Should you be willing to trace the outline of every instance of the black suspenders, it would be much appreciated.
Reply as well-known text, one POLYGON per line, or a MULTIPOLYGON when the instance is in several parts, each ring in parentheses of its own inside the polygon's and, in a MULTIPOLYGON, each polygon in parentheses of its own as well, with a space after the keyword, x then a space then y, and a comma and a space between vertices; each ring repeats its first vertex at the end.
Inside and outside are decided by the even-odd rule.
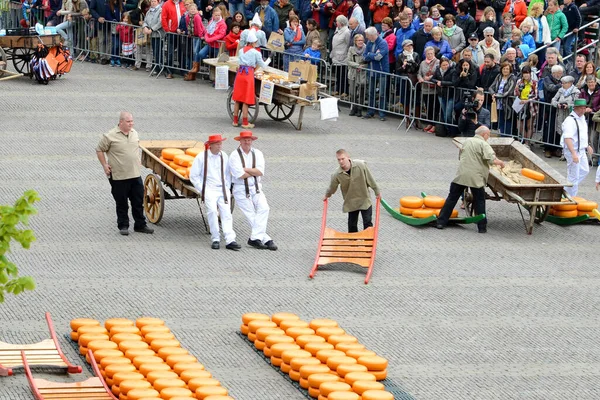
MULTIPOLYGON (((248 178, 244 178, 244 183, 246 195, 247 199, 248 198, 250 197, 250 193, 249 189, 248 178)), ((240 157, 242 166, 244 168, 246 168, 244 159, 243 154, 240 148, 238 147, 237 151, 240 157)), ((254 151, 251 151, 252 157, 252 168, 256 168, 256 159, 254 151)), ((256 176, 253 176, 256 193, 260 193, 256 176)))

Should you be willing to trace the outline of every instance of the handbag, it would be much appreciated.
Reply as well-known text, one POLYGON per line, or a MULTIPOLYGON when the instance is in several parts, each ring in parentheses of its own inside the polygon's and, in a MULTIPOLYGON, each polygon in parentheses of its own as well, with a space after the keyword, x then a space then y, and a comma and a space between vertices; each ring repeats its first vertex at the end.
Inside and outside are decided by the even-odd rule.
POLYGON ((497 104, 495 99, 493 99, 491 103, 491 115, 490 119, 491 123, 495 123, 498 122, 498 115, 497 104))
POLYGON ((135 42, 137 46, 145 46, 148 44, 149 40, 149 35, 144 34, 142 28, 139 28, 135 29, 135 42))

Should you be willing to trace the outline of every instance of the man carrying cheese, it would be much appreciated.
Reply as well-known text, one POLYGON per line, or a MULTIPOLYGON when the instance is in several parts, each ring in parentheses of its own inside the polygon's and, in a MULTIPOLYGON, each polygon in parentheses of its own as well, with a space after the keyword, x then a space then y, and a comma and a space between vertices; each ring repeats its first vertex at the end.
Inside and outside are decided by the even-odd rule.
POLYGON ((591 156, 593 150, 589 142, 587 120, 586 122, 585 112, 587 105, 585 99, 575 99, 573 110, 562 124, 562 135, 559 143, 563 146, 563 154, 567 162, 567 180, 573 183, 573 186, 564 188, 567 193, 572 197, 577 195, 579 185, 589 173, 588 154, 591 156))
POLYGON ((238 250, 242 247, 235 242, 236 236, 232 226, 232 217, 229 206, 230 196, 229 190, 230 184, 230 177, 228 167, 228 158, 226 153, 222 151, 222 142, 227 138, 222 138, 220 134, 210 135, 205 144, 205 151, 197 155, 193 162, 190 174, 190 180, 194 186, 201 194, 201 199, 206 205, 212 243, 211 248, 216 250, 220 248, 220 234, 218 220, 220 215, 222 229, 226 244, 226 248, 232 250, 238 250))
POLYGON ((241 144, 229 157, 229 167, 232 183, 232 193, 238 206, 246 217, 251 227, 251 235, 248 241, 248 245, 260 249, 277 250, 277 246, 266 232, 269 213, 270 209, 263 191, 261 183, 265 168, 265 160, 262 152, 253 146, 253 141, 259 139, 250 131, 242 131, 239 136, 233 138, 241 144))

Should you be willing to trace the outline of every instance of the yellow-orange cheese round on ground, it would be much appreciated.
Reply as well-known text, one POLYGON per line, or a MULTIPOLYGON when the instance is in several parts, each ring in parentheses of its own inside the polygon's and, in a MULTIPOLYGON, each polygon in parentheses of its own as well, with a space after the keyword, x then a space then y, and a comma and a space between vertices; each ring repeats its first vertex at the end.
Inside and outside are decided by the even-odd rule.
POLYGON ((296 344, 292 343, 276 343, 270 347, 271 356, 280 358, 282 353, 287 350, 300 350, 300 346, 296 344))
POLYGON ((285 343, 291 344, 295 344, 295 339, 289 336, 285 335, 274 334, 276 335, 271 335, 267 336, 264 340, 266 346, 268 347, 272 347, 276 344, 285 343))
POLYGON ((316 342, 322 343, 326 341, 322 336, 314 335, 303 335, 296 337, 295 342, 302 347, 305 347, 307 343, 316 342))
POLYGON ((149 346, 146 342, 134 340, 124 340, 119 343, 119 349, 124 352, 131 349, 147 349, 150 347, 149 346))
POLYGON ((189 148, 185 150, 185 154, 189 155, 193 157, 197 157, 196 156, 204 151, 204 148, 196 147, 192 147, 194 148, 189 148))
POLYGON ((330 336, 333 335, 341 335, 345 334, 345 330, 339 327, 321 327, 316 330, 316 335, 323 337, 326 339, 330 336))
POLYGON ((143 336, 144 336, 151 332, 166 332, 166 333, 170 332, 170 330, 167 326, 161 325, 146 325, 140 328, 140 329, 143 336))
POLYGON ((272 352, 271 352, 270 348, 265 345, 265 346, 262 351, 263 351, 263 354, 268 358, 270 358, 272 356, 272 352))
POLYGON ((133 357, 132 362, 138 369, 140 365, 146 363, 160 363, 164 362, 161 357, 155 356, 138 356, 134 358, 133 357))
POLYGON ((335 345, 335 349, 338 350, 346 352, 350 350, 361 350, 366 348, 363 344, 356 342, 347 342, 341 341, 343 342, 339 342, 335 345))
POLYGON ((175 339, 175 335, 173 333, 169 332, 150 332, 145 335, 143 339, 145 342, 149 344, 154 340, 162 339, 163 340, 171 340, 175 339))
POLYGON ((337 321, 330 319, 320 318, 316 318, 318 319, 314 319, 309 322, 309 327, 315 331, 323 327, 338 327, 338 325, 337 321))
POLYGON ((253 320, 248 324, 249 332, 255 334, 258 329, 260 328, 267 327, 276 328, 277 324, 276 323, 271 321, 257 320, 253 320))
POLYGON ((413 208, 419 208, 423 206, 423 198, 415 196, 405 196, 401 198, 400 199, 400 206, 404 207, 413 208))
POLYGON ((99 364, 103 357, 123 357, 124 353, 117 349, 101 349, 94 352, 93 353, 95 361, 99 364))
POLYGON ((130 390, 137 389, 148 389, 152 387, 152 385, 148 382, 145 380, 136 379, 132 380, 127 380, 120 382, 119 387, 121 395, 122 394, 127 395, 130 390))
POLYGON ((205 368, 203 364, 196 362, 182 362, 175 364, 172 368, 176 373, 180 374, 184 371, 189 370, 204 370, 205 368))
POLYGON ((162 149, 161 154, 162 158, 164 158, 168 160, 174 160, 175 156, 177 155, 186 154, 183 150, 175 148, 164 148, 166 149, 162 149))
POLYGON ((301 378, 299 371, 296 371, 292 369, 291 371, 290 369, 289 376, 291 380, 298 382, 301 378))
POLYGON ((330 400, 359 400, 360 396, 357 394, 353 392, 343 391, 335 391, 337 392, 332 392, 328 395, 327 399, 330 400))
POLYGON ((257 349, 263 351, 265 347, 265 342, 257 339, 257 340, 254 341, 254 344, 257 349))
POLYGON ((248 340, 252 341, 250 342, 255 342, 256 340, 256 334, 252 332, 249 332, 247 336, 248 338, 248 340))
POLYGON ((189 354, 188 350, 180 347, 161 347, 157 352, 158 356, 165 360, 168 356, 178 354, 189 354))
POLYGON ((309 387, 309 385, 307 379, 301 377, 299 381, 299 385, 304 389, 308 389, 309 387))
POLYGON ((307 379, 309 387, 312 387, 318 389, 322 383, 330 381, 340 381, 339 377, 330 373, 322 373, 318 374, 313 374, 309 375, 307 379))
POLYGON ((314 374, 321 374, 330 373, 331 371, 329 367, 328 368, 325 364, 322 364, 318 365, 304 365, 300 367, 299 371, 301 378, 306 379, 311 375, 314 374))
POLYGON ((160 395, 163 400, 169 400, 175 397, 188 397, 193 398, 193 392, 188 389, 184 388, 178 388, 171 387, 163 389, 160 393, 160 395))
POLYGON ((174 355, 168 356, 166 360, 165 360, 168 365, 172 368, 178 363, 182 362, 189 363, 194 363, 198 362, 197 358, 195 356, 188 354, 184 354, 186 355, 174 355))
POLYGON ((154 389, 133 389, 128 392, 127 396, 128 400, 141 400, 151 398, 155 398, 155 399, 159 398, 159 392, 154 389))
POLYGON ((81 355, 87 355, 88 353, 88 348, 84 346, 80 346, 79 349, 81 355))
POLYGON ((301 320, 285 320, 280 322, 279 327, 285 331, 290 328, 294 327, 303 328, 308 328, 309 326, 308 322, 301 320))
POLYGON ((101 325, 99 321, 94 319, 86 318, 78 318, 70 321, 70 326, 72 330, 72 331, 77 332, 80 327, 85 326, 99 326, 101 325))
POLYGON ((148 325, 163 325, 166 323, 161 319, 153 317, 141 317, 135 320, 135 326, 139 328, 140 329, 145 326, 148 325))
POLYGON ((248 325, 250 321, 255 320, 257 320, 270 321, 270 317, 268 315, 259 313, 246 313, 242 315, 242 321, 244 325, 248 325))
POLYGON ((382 357, 378 356, 364 356, 357 359, 359 364, 364 365, 371 371, 378 371, 385 370, 388 365, 388 360, 382 357))
POLYGON ((352 387, 346 383, 339 381, 335 382, 334 380, 330 382, 325 382, 320 385, 319 390, 321 396, 327 397, 330 393, 338 391, 352 391, 352 387))
POLYGON ((101 360, 100 365, 102 369, 105 369, 108 365, 117 364, 132 364, 131 360, 125 357, 106 357, 101 360))
POLYGON ((158 370, 154 371, 150 371, 147 375, 146 378, 149 382, 153 384, 156 380, 161 379, 178 379, 179 375, 173 371, 167 370, 158 370))
POLYGON ((89 342, 96 340, 109 340, 109 336, 105 334, 97 333, 86 333, 84 334, 79 336, 79 340, 78 341, 80 346, 85 347, 87 347, 89 342))
POLYGON ((579 201, 577 205, 577 210, 580 211, 591 211, 598 208, 598 203, 591 201, 579 201))
POLYGON ((270 359, 271 364, 277 367, 280 367, 282 363, 282 359, 280 358, 275 356, 271 356, 270 359))
POLYGON ((177 378, 170 379, 166 378, 159 378, 161 379, 156 379, 152 384, 153 387, 159 392, 166 388, 171 387, 176 387, 183 388, 187 387, 186 383, 182 380, 177 378))
POLYGON ((315 357, 308 357, 306 358, 303 357, 299 358, 295 358, 291 359, 290 364, 291 369, 297 371, 299 371, 302 366, 307 365, 321 365, 322 363, 315 357))
POLYGON ((382 390, 367 390, 362 393, 362 399, 365 400, 394 400, 394 397, 392 393, 382 390))
POLYGON ((104 324, 105 328, 109 331, 114 326, 120 325, 125 326, 133 326, 134 322, 128 319, 124 318, 113 318, 106 320, 104 324))
POLYGON ((80 327, 79 327, 77 331, 78 335, 81 336, 85 334, 104 334, 108 335, 108 331, 104 327, 95 325, 85 325, 80 327))
POLYGON ((151 349, 145 348, 147 349, 130 349, 125 352, 125 357, 126 357, 132 360, 137 357, 144 356, 156 356, 157 354, 151 349))
POLYGON ((573 218, 578 216, 578 212, 575 208, 575 210, 563 211, 555 210, 554 215, 554 216, 562 218, 573 218))
POLYGON ((546 178, 544 174, 534 170, 527 168, 522 168, 521 173, 524 176, 537 181, 542 181, 546 178))
POLYGON ((340 377, 344 378, 347 373, 354 372, 368 372, 368 370, 366 366, 355 363, 353 364, 340 364, 336 369, 336 371, 340 377))
MULTIPOLYGON (((558 211, 568 211, 577 210, 577 204, 562 204, 558 205, 554 205, 551 207, 558 211)), ((562 199, 561 201, 564 203, 570 201, 567 199, 562 199)))
POLYGON ((70 331, 70 336, 71 340, 77 342, 79 338, 79 334, 75 331, 71 332, 70 331))
POLYGON ((216 386, 221 386, 221 382, 216 379, 212 378, 195 378, 193 379, 192 379, 187 383, 188 387, 192 392, 196 392, 197 389, 201 387, 216 386))
POLYGON ((180 342, 176 340, 172 339, 156 339, 156 340, 151 341, 150 346, 154 351, 158 352, 161 348, 166 347, 180 347, 180 342))
POLYGON ((426 196, 423 200, 424 206, 430 208, 436 209, 437 208, 442 208, 445 202, 445 199, 441 197, 437 196, 426 196))
POLYGON ((318 397, 320 394, 320 392, 318 388, 314 388, 310 387, 308 389, 308 393, 310 397, 314 398, 318 398, 318 397))
POLYGON ((343 334, 345 335, 331 335, 327 338, 327 342, 333 344, 334 346, 338 344, 339 343, 358 343, 358 339, 355 337, 351 335, 343 334))
POLYGON ((137 334, 129 333, 120 333, 116 334, 111 337, 111 341, 112 341, 118 344, 122 342, 123 341, 143 341, 141 336, 137 334))
POLYGON ((279 367, 280 367, 282 373, 288 374, 291 370, 291 369, 290 365, 282 361, 282 362, 279 367))
POLYGON ((366 372, 350 372, 345 375, 344 380, 348 384, 352 385, 357 381, 375 381, 376 379, 374 375, 370 373, 366 372))
POLYGON ((352 390, 360 395, 365 391, 370 390, 383 390, 386 388, 385 387, 382 383, 374 381, 355 381, 352 386, 352 390))
POLYGON ((295 339, 299 336, 306 335, 315 335, 315 331, 313 329, 304 327, 289 327, 285 332, 285 334, 295 339))
POLYGON ((199 400, 205 400, 210 397, 215 396, 225 396, 229 393, 226 388, 219 386, 204 386, 199 388, 195 392, 196 398, 199 400))
POLYGON ((249 329, 247 325, 243 324, 240 327, 240 331, 242 334, 247 336, 249 332, 249 329))
POLYGON ((328 358, 333 357, 343 356, 347 355, 343 352, 338 350, 320 350, 315 355, 321 362, 326 363, 328 358))
POLYGON ((271 316, 271 320, 277 324, 278 326, 282 321, 289 320, 299 320, 300 318, 299 316, 293 313, 283 312, 278 312, 280 313, 276 313, 271 316))
POLYGON ((369 373, 373 374, 378 382, 387 378, 387 369, 384 370, 379 371, 375 371, 369 370, 369 373))
POLYGON ((311 353, 314 357, 318 351, 323 350, 332 350, 335 348, 332 344, 324 342, 323 343, 315 342, 311 342, 309 343, 308 343, 304 346, 304 350, 311 352, 311 353))
POLYGON ((126 326, 118 325, 111 328, 110 333, 109 333, 111 337, 117 334, 121 333, 125 333, 136 334, 141 336, 141 332, 140 332, 139 328, 138 328, 134 326, 126 326))
POLYGON ((131 380, 142 380, 145 378, 144 377, 141 373, 137 372, 129 371, 127 372, 123 372, 115 373, 112 378, 112 384, 114 384, 118 386, 122 381, 131 380))
POLYGON ((106 377, 113 379, 114 374, 121 372, 135 372, 136 370, 135 366, 132 364, 111 364, 106 367, 103 372, 105 373, 106 377))
POLYGON ((174 158, 175 163, 176 163, 184 167, 186 167, 191 166, 195 158, 196 157, 185 154, 181 154, 183 155, 176 155, 174 158))
POLYGON ((352 349, 354 350, 350 350, 346 351, 346 355, 357 359, 363 356, 374 356, 378 355, 374 352, 366 349, 352 349))
POLYGON ((351 357, 345 356, 346 355, 342 356, 339 356, 329 357, 326 362, 327 366, 334 371, 337 371, 338 366, 345 364, 356 364, 357 360, 351 357))
POLYGON ((434 210, 428 209, 418 209, 414 211, 413 212, 412 216, 415 218, 426 218, 430 217, 434 215, 434 210))
POLYGON ((256 338, 259 340, 264 342, 267 336, 272 335, 270 334, 277 335, 285 335, 286 333, 285 331, 279 328, 274 328, 262 327, 264 328, 259 328, 256 332, 256 338))
POLYGON ((171 371, 171 369, 167 364, 163 362, 164 363, 152 363, 144 364, 140 365, 139 369, 140 373, 141 373, 146 376, 152 371, 171 371))

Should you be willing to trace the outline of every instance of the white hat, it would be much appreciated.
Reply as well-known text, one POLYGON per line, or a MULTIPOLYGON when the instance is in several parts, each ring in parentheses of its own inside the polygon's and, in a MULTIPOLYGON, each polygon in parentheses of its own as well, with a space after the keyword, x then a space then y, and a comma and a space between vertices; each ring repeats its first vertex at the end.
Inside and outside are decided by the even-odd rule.
POLYGON ((261 27, 262 27, 262 23, 258 14, 259 13, 255 13, 253 18, 252 19, 250 23, 251 25, 255 25, 261 27))
POLYGON ((247 43, 254 43, 258 40, 256 35, 253 30, 249 30, 248 33, 246 40, 247 43))

